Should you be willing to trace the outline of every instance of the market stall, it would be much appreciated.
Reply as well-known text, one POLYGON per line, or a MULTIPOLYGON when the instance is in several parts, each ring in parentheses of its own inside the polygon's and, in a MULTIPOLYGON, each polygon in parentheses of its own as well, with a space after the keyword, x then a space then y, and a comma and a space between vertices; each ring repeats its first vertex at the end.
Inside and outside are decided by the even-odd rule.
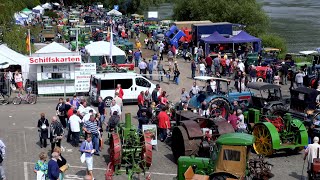
POLYGON ((54 42, 36 51, 29 59, 30 68, 34 69, 37 75, 38 93, 40 95, 57 94, 75 94, 75 66, 81 63, 81 57, 78 52, 72 52, 65 47, 55 42, 54 42))
POLYGON ((32 9, 32 13, 33 11, 34 13, 43 15, 44 13, 44 8, 39 5, 35 7, 32 9))
MULTIPOLYGON (((102 41, 96 41, 98 42, 93 42, 86 46, 85 47, 85 48, 88 53, 90 57, 90 62, 94 62, 98 65, 101 65, 105 63, 105 60, 109 60, 110 53, 110 42, 102 41)), ((112 45, 112 57, 113 63, 121 64, 125 64, 126 59, 126 55, 125 52, 116 46, 114 45, 112 45)), ((110 63, 109 61, 107 62, 110 63)))

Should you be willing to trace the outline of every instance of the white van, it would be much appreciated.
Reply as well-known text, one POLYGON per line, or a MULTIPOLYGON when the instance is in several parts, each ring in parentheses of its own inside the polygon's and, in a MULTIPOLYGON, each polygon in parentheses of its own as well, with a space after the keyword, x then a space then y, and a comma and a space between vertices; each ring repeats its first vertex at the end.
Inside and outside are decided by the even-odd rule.
POLYGON ((153 90, 157 86, 144 77, 135 73, 106 73, 102 74, 91 75, 91 78, 89 94, 91 103, 97 103, 100 95, 106 103, 109 108, 111 101, 115 95, 115 91, 117 84, 121 84, 124 93, 123 100, 124 103, 129 102, 137 102, 137 98, 140 92, 148 90, 151 94, 153 90))

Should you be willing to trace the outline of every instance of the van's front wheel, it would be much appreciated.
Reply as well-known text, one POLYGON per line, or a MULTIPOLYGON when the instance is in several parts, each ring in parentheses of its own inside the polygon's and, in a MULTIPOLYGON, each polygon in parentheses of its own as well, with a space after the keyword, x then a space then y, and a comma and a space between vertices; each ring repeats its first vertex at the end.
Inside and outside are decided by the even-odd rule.
POLYGON ((114 98, 110 97, 106 97, 104 100, 105 103, 107 107, 110 107, 111 105, 112 99, 114 98))

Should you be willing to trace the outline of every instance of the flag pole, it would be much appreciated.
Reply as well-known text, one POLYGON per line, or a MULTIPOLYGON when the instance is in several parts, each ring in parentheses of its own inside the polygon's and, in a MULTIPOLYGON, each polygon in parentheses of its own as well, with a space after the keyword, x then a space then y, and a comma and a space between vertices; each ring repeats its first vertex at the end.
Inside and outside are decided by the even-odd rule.
POLYGON ((113 39, 113 33, 112 22, 111 20, 110 27, 110 53, 109 51, 110 62, 113 63, 112 54, 113 39))
POLYGON ((31 38, 30 29, 28 29, 28 39, 29 43, 28 41, 29 51, 29 56, 31 56, 31 38))

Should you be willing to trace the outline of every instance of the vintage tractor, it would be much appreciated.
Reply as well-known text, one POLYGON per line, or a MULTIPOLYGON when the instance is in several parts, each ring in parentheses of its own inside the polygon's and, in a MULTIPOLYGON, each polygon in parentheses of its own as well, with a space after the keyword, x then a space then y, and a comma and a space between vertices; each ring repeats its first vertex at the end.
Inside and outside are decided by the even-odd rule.
POLYGON ((213 104, 217 105, 219 111, 220 110, 221 114, 223 118, 227 118, 229 113, 233 109, 232 104, 235 100, 236 101, 240 104, 241 103, 248 105, 251 97, 251 93, 249 92, 232 92, 229 88, 229 86, 231 82, 229 79, 218 78, 206 76, 198 76, 194 78, 197 81, 201 81, 207 83, 203 86, 199 86, 200 90, 200 91, 197 95, 192 96, 189 102, 189 107, 192 109, 199 109, 201 106, 201 104, 204 100, 209 106, 209 111, 211 112, 213 104), (212 87, 210 84, 211 80, 215 85, 215 90, 213 90, 212 87), (213 91, 213 92, 208 91, 208 86, 209 88, 210 86, 213 91))
POLYGON ((172 144, 171 146, 174 157, 176 161, 181 156, 189 156, 193 155, 201 157, 210 157, 210 148, 215 142, 218 137, 222 134, 234 132, 232 125, 228 123, 225 119, 219 117, 212 119, 202 117, 190 111, 176 111, 175 114, 176 125, 173 129, 172 134, 172 144))
POLYGON ((151 141, 155 135, 151 131, 147 131, 140 133, 138 131, 131 123, 131 114, 127 113, 125 116, 125 123, 120 123, 114 132, 110 133, 109 146, 109 153, 110 159, 107 167, 106 176, 106 180, 112 180, 113 175, 118 175, 122 173, 126 173, 128 175, 128 179, 131 180, 134 174, 139 174, 143 173, 145 175, 147 169, 151 166, 152 162, 152 148, 151 141))
POLYGON ((249 179, 269 179, 273 176, 271 170, 272 165, 265 161, 262 157, 251 159, 249 161, 250 148, 256 140, 253 135, 242 133, 228 133, 220 136, 217 140, 215 144, 210 145, 210 158, 203 158, 191 156, 181 156, 178 160, 178 167, 177 178, 178 180, 197 179, 202 179, 204 180, 209 179, 213 180, 242 179, 246 179, 246 177, 249 179))
POLYGON ((292 118, 291 114, 287 113, 283 116, 265 116, 261 115, 259 110, 250 108, 247 115, 246 119, 246 123, 251 127, 252 134, 255 138, 255 143, 254 141, 253 147, 256 153, 260 155, 271 156, 275 151, 284 150, 292 150, 298 152, 303 149, 304 146, 308 145, 308 133, 306 128, 304 124, 301 120, 292 118))

